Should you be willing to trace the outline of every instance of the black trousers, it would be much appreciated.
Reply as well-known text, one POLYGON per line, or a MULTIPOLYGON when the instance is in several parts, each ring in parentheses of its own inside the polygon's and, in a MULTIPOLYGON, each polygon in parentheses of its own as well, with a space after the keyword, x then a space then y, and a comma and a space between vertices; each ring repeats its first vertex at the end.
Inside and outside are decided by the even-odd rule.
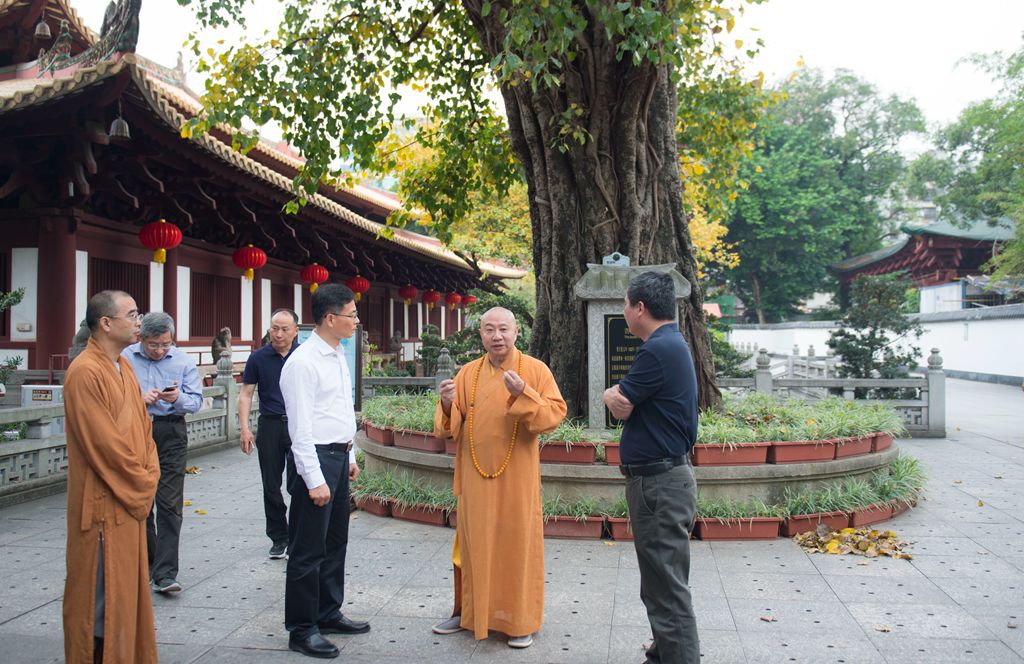
POLYGON ((147 539, 151 578, 154 582, 166 579, 176 579, 179 571, 179 544, 182 519, 184 480, 187 451, 187 433, 184 419, 174 420, 153 420, 153 437, 156 444, 161 472, 154 503, 147 518, 147 539))
POLYGON ((275 544, 288 542, 288 528, 286 516, 286 507, 281 488, 282 476, 286 467, 286 460, 291 444, 286 421, 278 417, 261 416, 258 421, 258 426, 255 440, 262 479, 264 508, 266 523, 266 535, 275 544))
POLYGON ((293 455, 288 453, 289 479, 288 489, 291 496, 289 519, 289 555, 286 574, 285 599, 285 626, 294 639, 304 639, 319 631, 319 624, 340 617, 344 596, 344 571, 349 529, 349 510, 348 453, 343 448, 333 449, 322 446, 316 447, 322 473, 331 492, 331 501, 319 508, 310 500, 304 480, 295 470, 293 455))
POLYGON ((689 585, 689 535, 694 525, 696 505, 696 485, 692 467, 687 463, 657 475, 627 478, 626 495, 641 578, 641 598, 647 610, 654 640, 647 652, 647 662, 654 664, 696 664, 701 660, 696 621, 689 585))

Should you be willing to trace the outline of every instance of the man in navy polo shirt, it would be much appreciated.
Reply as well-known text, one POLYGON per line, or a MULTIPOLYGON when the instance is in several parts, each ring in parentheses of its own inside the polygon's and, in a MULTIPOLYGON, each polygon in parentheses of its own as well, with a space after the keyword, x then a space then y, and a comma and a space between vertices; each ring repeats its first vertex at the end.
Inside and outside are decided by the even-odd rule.
POLYGON ((288 538, 286 509, 281 490, 282 475, 286 464, 286 457, 291 445, 288 430, 284 402, 280 389, 279 380, 284 363, 297 346, 298 318, 294 310, 282 308, 273 312, 269 332, 270 343, 253 352, 247 360, 242 380, 243 384, 239 394, 238 405, 240 428, 240 448, 248 456, 256 446, 262 478, 267 537, 273 542, 268 556, 275 560, 286 557, 288 538), (258 386, 260 401, 260 414, 255 437, 249 426, 253 395, 258 386))
POLYGON ((622 462, 620 470, 627 477, 626 494, 641 578, 641 597, 647 609, 654 639, 647 653, 647 663, 695 664, 700 661, 699 641, 689 586, 689 534, 694 524, 697 494, 695 480, 688 454, 696 440, 698 415, 696 375, 690 351, 675 321, 676 303, 674 282, 669 274, 648 271, 633 278, 626 293, 624 315, 630 332, 644 340, 627 375, 617 384, 604 392, 604 402, 614 417, 624 421, 620 450, 622 462))

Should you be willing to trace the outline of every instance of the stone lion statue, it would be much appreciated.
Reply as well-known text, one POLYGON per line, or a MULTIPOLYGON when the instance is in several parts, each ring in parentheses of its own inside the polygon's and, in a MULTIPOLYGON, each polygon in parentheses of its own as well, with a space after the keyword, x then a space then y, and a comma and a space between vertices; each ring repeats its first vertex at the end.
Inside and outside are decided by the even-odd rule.
POLYGON ((217 362, 225 351, 231 354, 231 341, 232 335, 229 327, 222 327, 218 333, 214 338, 211 347, 211 351, 213 358, 213 363, 217 362))

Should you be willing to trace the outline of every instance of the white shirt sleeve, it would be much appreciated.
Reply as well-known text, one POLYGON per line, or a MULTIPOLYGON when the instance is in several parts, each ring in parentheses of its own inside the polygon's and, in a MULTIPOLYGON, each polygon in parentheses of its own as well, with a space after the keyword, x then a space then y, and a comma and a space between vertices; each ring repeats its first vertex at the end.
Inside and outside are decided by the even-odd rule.
POLYGON ((280 379, 280 386, 288 419, 288 427, 296 470, 303 479, 309 490, 325 484, 314 442, 312 426, 314 418, 313 413, 318 383, 316 370, 305 357, 297 358, 293 356, 283 367, 280 379))

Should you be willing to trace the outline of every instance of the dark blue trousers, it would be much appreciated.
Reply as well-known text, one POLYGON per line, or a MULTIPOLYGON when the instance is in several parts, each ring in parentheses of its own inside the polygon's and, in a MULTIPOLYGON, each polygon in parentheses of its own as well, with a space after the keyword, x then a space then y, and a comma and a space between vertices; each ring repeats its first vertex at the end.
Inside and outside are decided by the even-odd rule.
POLYGON ((344 596, 344 571, 349 529, 349 512, 348 453, 340 446, 316 446, 322 472, 331 494, 331 501, 319 508, 311 501, 304 480, 295 470, 293 455, 287 454, 289 489, 291 496, 288 524, 289 543, 285 593, 285 625, 292 638, 302 640, 319 631, 318 625, 340 617, 344 596))

